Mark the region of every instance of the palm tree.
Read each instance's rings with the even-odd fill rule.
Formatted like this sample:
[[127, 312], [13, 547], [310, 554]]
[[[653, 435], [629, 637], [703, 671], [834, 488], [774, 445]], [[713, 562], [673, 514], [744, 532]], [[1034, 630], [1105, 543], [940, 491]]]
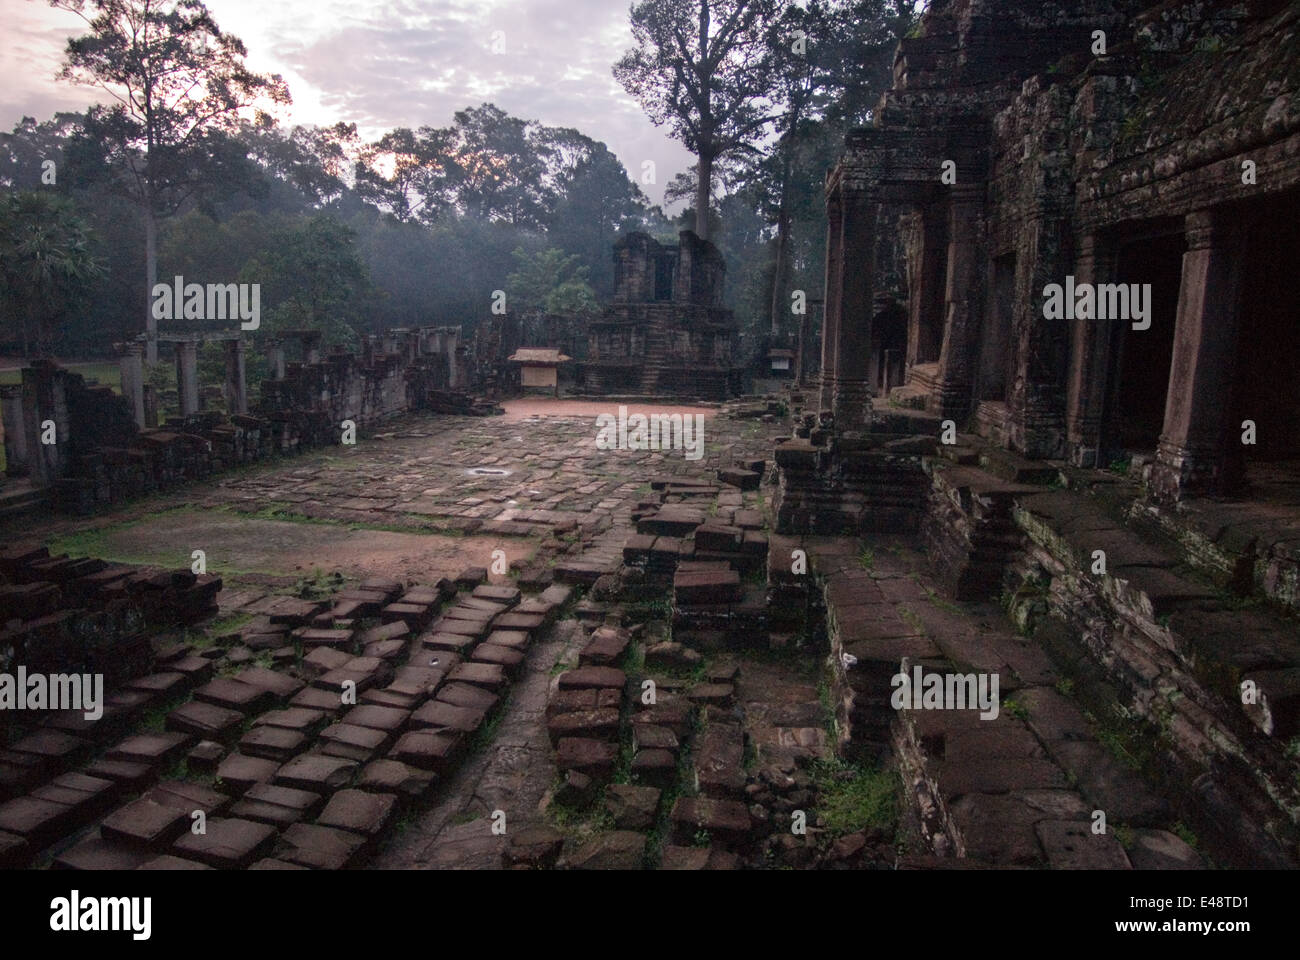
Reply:
[[21, 327], [24, 356], [30, 353], [30, 330], [34, 327], [38, 353], [47, 356], [51, 354], [56, 330], [76, 306], [84, 300], [93, 281], [106, 273], [90, 249], [90, 232], [69, 200], [49, 192], [26, 192], [0, 197], [0, 309]]

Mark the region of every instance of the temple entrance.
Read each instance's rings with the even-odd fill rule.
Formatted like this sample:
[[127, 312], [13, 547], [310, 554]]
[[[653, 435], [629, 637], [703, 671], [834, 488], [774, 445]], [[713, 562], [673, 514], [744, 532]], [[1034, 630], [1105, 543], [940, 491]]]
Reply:
[[1016, 255], [1011, 253], [994, 260], [985, 329], [982, 338], [977, 388], [979, 401], [1005, 401], [1009, 385], [1012, 379], [1016, 352], [1013, 343], [1013, 317], [1016, 269]]
[[1130, 321], [1112, 320], [1113, 356], [1117, 358], [1112, 366], [1108, 394], [1106, 445], [1110, 454], [1120, 458], [1126, 453], [1151, 453], [1157, 445], [1163, 426], [1182, 273], [1182, 260], [1186, 247], [1184, 236], [1180, 233], [1141, 239], [1123, 246], [1119, 249], [1115, 282], [1122, 284], [1151, 284], [1150, 327], [1144, 330], [1134, 330]]
[[1297, 322], [1296, 306], [1300, 298], [1300, 191], [1274, 200], [1252, 220], [1244, 242], [1238, 346], [1234, 378], [1233, 411], [1227, 441], [1230, 449], [1240, 444], [1241, 425], [1246, 419], [1255, 422], [1256, 444], [1242, 446], [1247, 461], [1272, 462], [1291, 460], [1300, 465], [1300, 393], [1295, 387], [1297, 371], [1300, 367], [1300, 326]]

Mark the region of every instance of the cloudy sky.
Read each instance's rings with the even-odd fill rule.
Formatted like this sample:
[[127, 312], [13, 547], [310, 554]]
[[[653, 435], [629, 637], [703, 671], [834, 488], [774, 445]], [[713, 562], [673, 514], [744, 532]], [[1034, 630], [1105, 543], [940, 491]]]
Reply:
[[[489, 101], [513, 115], [577, 129], [606, 143], [638, 181], [644, 160], [655, 161], [657, 184], [643, 187], [655, 202], [673, 176], [693, 163], [685, 149], [650, 122], [611, 76], [611, 65], [631, 43], [627, 14], [630, 0], [206, 0], [217, 24], [244, 40], [253, 69], [283, 74], [294, 100], [286, 120], [302, 123], [355, 122], [368, 139], [396, 126], [447, 126], [455, 110]], [[87, 32], [78, 16], [50, 8], [44, 0], [2, 0], [0, 14], [0, 129], [9, 130], [25, 114], [44, 120], [59, 110], [80, 109], [105, 95], [54, 79], [67, 38]]]

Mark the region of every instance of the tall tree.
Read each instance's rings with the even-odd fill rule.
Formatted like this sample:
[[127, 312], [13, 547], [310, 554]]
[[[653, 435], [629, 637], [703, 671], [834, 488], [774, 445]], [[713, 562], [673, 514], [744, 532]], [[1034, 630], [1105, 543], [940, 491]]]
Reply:
[[175, 213], [217, 170], [223, 178], [238, 167], [239, 153], [223, 133], [234, 128], [243, 113], [258, 104], [286, 104], [291, 100], [281, 76], [256, 74], [245, 66], [246, 48], [237, 37], [223, 32], [200, 0], [50, 0], [51, 6], [73, 12], [85, 21], [91, 32], [68, 41], [61, 78], [103, 88], [114, 102], [94, 107], [87, 113], [87, 135], [101, 144], [119, 172], [119, 184], [142, 212], [145, 228], [147, 357], [151, 364], [157, 360], [157, 325], [148, 301], [157, 278], [157, 229], [159, 220]]
[[[103, 268], [90, 251], [89, 232], [67, 198], [48, 192], [25, 192], [0, 196], [0, 301], [5, 313], [19, 321], [25, 354], [30, 353], [29, 334], [34, 332], [39, 354], [52, 355], [56, 327], [86, 297], [91, 283], [103, 275]], [[35, 320], [35, 331], [29, 331], [29, 320]]]
[[752, 150], [779, 112], [775, 109], [773, 84], [775, 63], [769, 35], [786, 3], [781, 0], [642, 0], [630, 10], [634, 46], [613, 66], [614, 77], [641, 105], [655, 125], [665, 125], [697, 156], [696, 234], [709, 238], [708, 210], [714, 163], [724, 155]]

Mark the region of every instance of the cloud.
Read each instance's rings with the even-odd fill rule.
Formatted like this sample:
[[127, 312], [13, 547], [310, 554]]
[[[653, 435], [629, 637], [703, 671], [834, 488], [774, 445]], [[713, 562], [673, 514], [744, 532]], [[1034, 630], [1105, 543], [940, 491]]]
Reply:
[[[674, 174], [694, 162], [688, 151], [651, 123], [611, 76], [611, 66], [630, 43], [626, 4], [609, 0], [389, 0], [361, 5], [352, 0], [210, 0], [208, 6], [220, 26], [244, 39], [253, 68], [284, 74], [295, 100], [289, 119], [312, 123], [354, 122], [371, 139], [396, 126], [446, 126], [456, 110], [490, 101], [513, 115], [576, 129], [607, 144], [639, 182], [643, 161], [655, 162], [657, 184], [642, 187], [657, 202]], [[76, 17], [31, 2], [0, 14], [0, 30], [19, 39], [0, 54], [0, 74], [13, 79], [0, 94], [0, 125], [10, 126], [25, 113], [43, 118], [55, 110], [81, 108], [94, 99], [79, 89], [53, 80], [66, 36], [83, 32]]]

